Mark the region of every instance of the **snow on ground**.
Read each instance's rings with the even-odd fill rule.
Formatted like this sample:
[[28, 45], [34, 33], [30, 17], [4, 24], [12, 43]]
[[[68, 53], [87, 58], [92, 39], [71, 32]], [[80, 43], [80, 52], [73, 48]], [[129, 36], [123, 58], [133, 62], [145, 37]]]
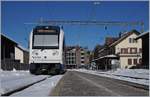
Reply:
[[149, 70], [145, 69], [119, 69], [113, 72], [108, 72], [108, 74], [111, 74], [121, 76], [134, 78], [141, 79], [145, 79], [149, 80]]
[[57, 76], [53, 76], [49, 78], [48, 78], [45, 80], [30, 87], [25, 89], [22, 91], [15, 93], [12, 95], [10, 96], [48, 96], [52, 90], [57, 84], [62, 77], [64, 75], [55, 75]]
[[15, 90], [19, 88], [23, 87], [36, 82], [44, 79], [48, 77], [45, 75], [36, 76], [29, 73], [29, 71], [17, 71], [13, 70], [15, 71], [0, 71], [1, 72], [0, 75], [1, 79], [1, 83], [0, 94], [4, 94]]
[[2, 82], [14, 80], [21, 79], [22, 78], [34, 76], [35, 75], [32, 75], [28, 72], [30, 71], [1, 71], [0, 75], [1, 81]]
[[107, 77], [117, 79], [131, 82], [140, 84], [145, 85], [149, 85], [149, 70], [143, 69], [118, 69], [115, 71], [106, 71], [108, 72], [97, 71], [82, 69], [73, 69], [76, 71], [87, 73], [93, 74], [95, 75]]

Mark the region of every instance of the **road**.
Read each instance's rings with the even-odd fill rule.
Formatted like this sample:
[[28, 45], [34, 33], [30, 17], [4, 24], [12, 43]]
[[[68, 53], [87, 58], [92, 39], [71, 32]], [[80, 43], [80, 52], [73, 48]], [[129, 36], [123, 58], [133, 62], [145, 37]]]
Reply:
[[102, 77], [95, 75], [84, 73], [79, 72], [75, 71], [68, 71], [60, 81], [55, 88], [51, 94], [51, 96], [148, 96], [150, 91], [142, 89], [131, 86], [129, 84], [125, 84], [118, 80], [105, 77]]

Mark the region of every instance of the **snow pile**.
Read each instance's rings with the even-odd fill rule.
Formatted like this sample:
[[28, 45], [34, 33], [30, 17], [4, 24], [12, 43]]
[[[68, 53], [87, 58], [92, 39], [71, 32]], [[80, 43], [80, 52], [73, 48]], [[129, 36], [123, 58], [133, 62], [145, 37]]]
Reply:
[[[144, 79], [149, 80], [149, 70], [143, 69], [118, 69], [118, 70], [111, 73], [110, 74], [113, 74], [114, 75], [127, 77], [139, 79]], [[109, 75], [109, 71], [108, 73]]]
[[18, 92], [12, 95], [13, 96], [48, 96], [52, 90], [57, 84], [62, 77], [64, 75], [58, 75], [48, 78], [45, 80], [30, 87], [20, 92]]
[[131, 82], [136, 83], [143, 85], [149, 85], [149, 70], [143, 69], [119, 69], [116, 71], [109, 71], [107, 72], [97, 71], [82, 69], [73, 69], [76, 71], [87, 73], [96, 75], [101, 76], [112, 78], [122, 80]]
[[25, 86], [29, 85], [41, 80], [45, 79], [47, 76], [42, 75], [40, 76], [31, 75], [28, 71], [1, 71], [1, 76], [0, 74], [1, 80], [1, 87], [0, 92], [1, 94], [5, 94], [13, 91], [19, 88], [21, 88]]

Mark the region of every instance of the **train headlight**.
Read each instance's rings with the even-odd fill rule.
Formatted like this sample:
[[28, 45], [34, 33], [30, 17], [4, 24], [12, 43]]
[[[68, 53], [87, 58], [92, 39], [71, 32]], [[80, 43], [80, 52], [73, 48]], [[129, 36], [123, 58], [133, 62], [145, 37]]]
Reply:
[[32, 51], [33, 56], [34, 55], [38, 55], [38, 52], [36, 51]]
[[53, 54], [54, 56], [59, 54], [59, 52], [58, 51], [54, 51]]

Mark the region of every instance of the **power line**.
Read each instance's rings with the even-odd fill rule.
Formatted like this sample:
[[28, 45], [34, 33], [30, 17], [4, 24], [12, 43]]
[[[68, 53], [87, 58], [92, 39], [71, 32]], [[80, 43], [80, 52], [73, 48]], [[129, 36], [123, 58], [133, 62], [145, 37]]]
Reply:
[[32, 25], [94, 25], [105, 26], [109, 26], [107, 25], [112, 26], [132, 26], [137, 25], [141, 26], [141, 32], [145, 31], [144, 30], [144, 23], [140, 21], [133, 21], [129, 22], [117, 21], [106, 21], [92, 20], [84, 20], [86, 21], [80, 20], [44, 20], [34, 23], [25, 23], [23, 24]]

